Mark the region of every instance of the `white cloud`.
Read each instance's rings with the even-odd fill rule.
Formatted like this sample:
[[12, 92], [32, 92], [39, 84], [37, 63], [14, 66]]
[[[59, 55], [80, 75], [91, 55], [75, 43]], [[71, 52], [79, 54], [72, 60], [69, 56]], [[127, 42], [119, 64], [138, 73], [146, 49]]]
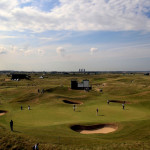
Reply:
[[37, 51], [38, 55], [44, 55], [45, 53], [45, 51], [41, 49], [38, 49]]
[[56, 48], [56, 51], [58, 55], [63, 56], [65, 55], [65, 49], [63, 47], [60, 47]]
[[15, 54], [17, 53], [18, 49], [16, 46], [11, 45], [9, 48], [10, 49], [10, 53]]
[[10, 36], [4, 35], [0, 35], [0, 39], [9, 39], [20, 38], [16, 36]]
[[0, 47], [0, 55], [5, 54], [7, 54], [7, 51], [5, 47], [1, 46]]
[[[133, 0], [135, 1], [127, 0], [108, 0], [110, 1], [102, 0], [78, 0], [74, 1], [66, 0], [60, 0], [60, 5], [52, 9], [51, 12], [43, 12], [36, 7], [29, 6], [27, 7], [24, 6], [23, 8], [19, 7], [19, 2], [16, 0], [0, 0], [0, 30], [16, 30], [18, 31], [31, 30], [35, 32], [40, 32], [48, 30], [78, 30], [82, 31], [89, 30], [110, 30], [114, 31], [135, 30], [143, 30], [150, 31], [150, 18], [145, 14], [149, 12], [150, 2], [146, 0]], [[23, 3], [31, 2], [33, 0], [21, 0], [22, 4]], [[40, 1], [39, 4], [40, 6]]]
[[1, 45], [0, 48], [0, 54], [6, 54], [6, 53], [14, 56], [14, 57], [18, 55], [19, 56], [31, 56], [29, 55], [39, 56], [37, 55], [43, 56], [45, 54], [45, 50], [33, 48], [29, 46], [20, 47], [18, 46], [10, 45], [12, 46]]
[[33, 2], [33, 0], [20, 0], [21, 3], [26, 3]]
[[28, 49], [30, 50], [22, 50], [23, 54], [26, 56], [32, 55], [34, 52], [35, 51]]
[[0, 11], [4, 11], [4, 12], [8, 10], [12, 11], [10, 10], [18, 6], [18, 1], [16, 0], [0, 0]]
[[50, 37], [41, 37], [38, 39], [49, 41], [53, 41], [54, 39]]
[[[91, 70], [95, 69], [96, 70], [118, 70], [124, 69], [128, 70], [128, 67], [132, 66], [133, 64], [140, 70], [144, 69], [145, 68], [143, 67], [148, 68], [149, 60], [147, 58], [143, 63], [143, 65], [139, 66], [137, 65], [135, 60], [137, 60], [150, 56], [150, 53], [149, 48], [150, 44], [137, 44], [133, 43], [131, 44], [119, 45], [109, 44], [111, 45], [106, 45], [106, 47], [101, 44], [94, 47], [90, 49], [91, 45], [61, 45], [61, 47], [58, 47], [58, 45], [41, 46], [37, 47], [39, 48], [32, 47], [28, 45], [23, 47], [16, 46], [12, 46], [0, 45], [1, 49], [0, 54], [5, 52], [6, 55], [0, 55], [1, 58], [0, 69], [18, 69], [18, 65], [20, 70], [77, 70], [82, 66], [87, 66], [84, 68]], [[97, 52], [98, 49], [100, 51], [100, 55], [97, 53], [91, 57], [88, 50], [86, 49], [92, 50], [92, 52]], [[126, 68], [121, 68], [123, 67], [119, 64], [125, 64], [123, 63], [127, 63]], [[46, 55], [42, 55], [44, 51], [46, 51]], [[67, 50], [67, 54], [65, 54], [65, 57], [60, 57], [63, 56]], [[59, 58], [56, 54], [56, 51], [60, 56]], [[135, 70], [136, 68], [132, 67], [131, 69]]]
[[128, 59], [143, 58], [150, 56], [150, 53], [149, 48], [150, 44], [139, 44], [135, 45], [132, 45], [119, 47], [111, 49], [111, 48], [105, 51], [103, 51], [101, 57], [108, 58], [113, 58], [120, 59], [118, 58], [122, 59], [124, 58]]
[[0, 49], [0, 55], [8, 54], [7, 53], [7, 51], [3, 50], [4, 49]]
[[20, 55], [24, 56], [28, 56], [34, 54], [34, 56], [39, 53], [38, 51], [32, 48], [28, 48], [28, 46], [26, 47], [21, 47], [13, 46], [13, 45], [8, 48], [10, 54], [13, 54], [14, 56], [18, 55], [22, 56]]
[[97, 52], [98, 52], [98, 48], [91, 48], [90, 51], [91, 55], [92, 55]]

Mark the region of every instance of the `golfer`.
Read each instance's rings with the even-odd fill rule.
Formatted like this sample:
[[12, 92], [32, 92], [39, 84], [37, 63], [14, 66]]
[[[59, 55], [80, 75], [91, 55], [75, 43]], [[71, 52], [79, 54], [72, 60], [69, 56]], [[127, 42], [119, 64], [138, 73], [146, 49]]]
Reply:
[[96, 116], [98, 116], [98, 111], [99, 111], [97, 107], [96, 112]]
[[10, 124], [11, 131], [13, 131], [13, 121], [11, 119]]
[[40, 144], [38, 143], [33, 146], [33, 150], [39, 150], [38, 145]]
[[109, 100], [107, 100], [107, 104], [109, 104]]
[[122, 107], [124, 111], [125, 107], [124, 103], [123, 102]]

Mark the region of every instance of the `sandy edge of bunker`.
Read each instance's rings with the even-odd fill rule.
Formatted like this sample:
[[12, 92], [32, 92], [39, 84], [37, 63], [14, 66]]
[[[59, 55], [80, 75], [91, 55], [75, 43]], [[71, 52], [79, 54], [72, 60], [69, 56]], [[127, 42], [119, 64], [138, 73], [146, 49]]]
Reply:
[[99, 124], [95, 125], [86, 126], [82, 125], [74, 125], [70, 127], [71, 129], [82, 134], [106, 134], [114, 132], [118, 129], [118, 125], [116, 124]]
[[0, 110], [0, 116], [4, 115], [8, 112], [4, 110]]

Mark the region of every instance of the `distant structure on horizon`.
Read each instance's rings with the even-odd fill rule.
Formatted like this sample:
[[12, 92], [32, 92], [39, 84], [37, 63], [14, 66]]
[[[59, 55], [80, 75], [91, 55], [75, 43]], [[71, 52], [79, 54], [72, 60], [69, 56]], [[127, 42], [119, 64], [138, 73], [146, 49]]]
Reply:
[[29, 75], [23, 74], [12, 74], [11, 80], [18, 80], [16, 81], [23, 79], [28, 79], [28, 81], [31, 77]]
[[85, 73], [85, 69], [79, 69], [79, 73]]
[[149, 73], [148, 73], [143, 74], [149, 76]]
[[44, 76], [41, 76], [38, 78], [43, 79], [44, 79]]
[[87, 80], [83, 80], [80, 84], [77, 80], [73, 79], [75, 80], [71, 80], [71, 89], [82, 90], [91, 90], [92, 88], [89, 83], [89, 80], [85, 79]]

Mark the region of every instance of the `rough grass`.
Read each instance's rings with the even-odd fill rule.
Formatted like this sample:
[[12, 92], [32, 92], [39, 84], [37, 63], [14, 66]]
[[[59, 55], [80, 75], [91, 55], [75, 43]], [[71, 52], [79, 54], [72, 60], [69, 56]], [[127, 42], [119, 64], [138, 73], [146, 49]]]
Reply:
[[[150, 149], [150, 118], [150, 103], [149, 99], [150, 93], [150, 78], [141, 74], [132, 75], [112, 74], [88, 75], [51, 75], [47, 74], [45, 79], [39, 79], [39, 74], [32, 74], [32, 80], [22, 80], [18, 82], [9, 80], [4, 80], [8, 76], [0, 76], [0, 110], [6, 110], [9, 112], [3, 116], [0, 116], [0, 149], [31, 149], [31, 146], [38, 142], [40, 143], [40, 149], [82, 149], [104, 149], [116, 150], [129, 149], [135, 150]], [[108, 134], [103, 134], [83, 135], [72, 130], [70, 127], [75, 124], [86, 125], [98, 124], [101, 123], [113, 123], [118, 124], [119, 128], [116, 132]], [[84, 79], [89, 79], [93, 85], [93, 90], [89, 92], [74, 90], [70, 90], [70, 81], [72, 78], [76, 78], [80, 81]], [[83, 102], [83, 105], [78, 105], [75, 112], [73, 110], [73, 106], [66, 104], [62, 101], [64, 99]], [[131, 102], [131, 103], [125, 105], [125, 110], [122, 109], [122, 105], [118, 103], [113, 103], [107, 104], [107, 99], [112, 99]], [[9, 121], [13, 118], [15, 132], [9, 132]], [[44, 94], [38, 93], [37, 89], [44, 90]], [[99, 116], [96, 116], [96, 108], [99, 107]], [[103, 93], [98, 91], [94, 89], [103, 89]], [[31, 110], [26, 109], [29, 104], [31, 106]], [[23, 106], [23, 111], [19, 110], [21, 105]]]

